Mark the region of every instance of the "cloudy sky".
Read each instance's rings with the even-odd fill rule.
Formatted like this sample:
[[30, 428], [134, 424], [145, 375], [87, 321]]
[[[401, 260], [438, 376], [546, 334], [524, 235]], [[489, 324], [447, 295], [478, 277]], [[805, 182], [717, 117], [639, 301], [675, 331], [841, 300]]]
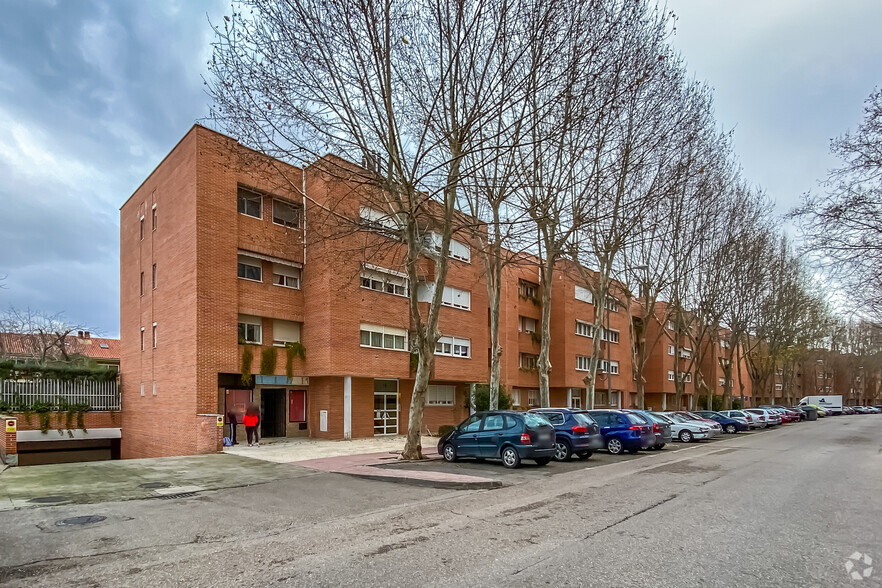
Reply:
[[[208, 101], [201, 85], [212, 37], [207, 20], [222, 18], [227, 1], [189, 0], [172, 1], [0, 0], [0, 167], [0, 276], [7, 276], [0, 292], [0, 309], [11, 305], [64, 313], [71, 322], [84, 323], [103, 335], [117, 336], [119, 319], [118, 208], [195, 121], [207, 115]], [[783, 213], [836, 162], [828, 156], [828, 139], [859, 123], [863, 100], [882, 79], [882, 45], [878, 41], [878, 23], [882, 22], [882, 1], [866, 0], [668, 0], [679, 19], [673, 43], [683, 53], [694, 75], [715, 87], [718, 120], [724, 128], [735, 128], [735, 146], [748, 178], [768, 191]]]

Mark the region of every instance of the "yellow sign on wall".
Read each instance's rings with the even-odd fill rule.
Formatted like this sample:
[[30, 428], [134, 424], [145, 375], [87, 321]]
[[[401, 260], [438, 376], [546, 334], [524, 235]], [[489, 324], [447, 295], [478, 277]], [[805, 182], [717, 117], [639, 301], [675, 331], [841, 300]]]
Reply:
[[6, 420], [6, 432], [16, 432], [16, 425], [17, 421], [14, 419], [8, 419], [10, 420]]
[[219, 427], [223, 427], [224, 425], [224, 417], [222, 416], [217, 416], [217, 426]]

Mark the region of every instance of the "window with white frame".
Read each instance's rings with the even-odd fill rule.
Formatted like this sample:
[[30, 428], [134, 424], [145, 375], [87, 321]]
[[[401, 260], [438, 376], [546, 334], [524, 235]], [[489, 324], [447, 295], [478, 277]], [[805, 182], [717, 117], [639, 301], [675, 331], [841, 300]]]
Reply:
[[537, 320], [533, 318], [520, 316], [519, 319], [519, 332], [530, 333], [535, 333], [537, 329], [538, 324]]
[[730, 346], [730, 345], [729, 341], [725, 340], [721, 340], [720, 343], [720, 347], [723, 348], [729, 348]]
[[733, 384], [733, 380], [729, 380], [729, 386], [732, 387], [734, 383]]
[[288, 343], [300, 342], [301, 329], [301, 325], [297, 322], [278, 319], [273, 319], [273, 345], [279, 347], [283, 347]]
[[668, 355], [673, 356], [675, 355], [676, 350], [674, 345], [668, 345]]
[[726, 382], [725, 378], [719, 378], [718, 381], [720, 387], [725, 387]]
[[448, 336], [441, 336], [436, 344], [435, 354], [439, 355], [466, 358], [470, 358], [470, 339]]
[[590, 371], [590, 356], [585, 356], [577, 355], [576, 358], [577, 361], [576, 366], [577, 371]]
[[581, 336], [588, 337], [593, 337], [593, 325], [589, 323], [584, 321], [576, 320], [576, 334]]
[[672, 331], [676, 330], [673, 321], [669, 320], [668, 322], [667, 320], [667, 329]]
[[241, 254], [238, 254], [238, 261], [237, 274], [240, 279], [262, 282], [262, 265], [261, 260]]
[[680, 372], [678, 377], [680, 381], [688, 383], [692, 381], [692, 376], [691, 372]]
[[619, 302], [615, 297], [608, 295], [605, 298], [605, 302], [606, 310], [610, 312], [618, 312], [619, 306], [620, 306]]
[[620, 337], [620, 332], [616, 330], [606, 329], [602, 329], [602, 340], [607, 342], [614, 343], [619, 343]]
[[442, 305], [449, 306], [465, 310], [470, 310], [470, 292], [465, 290], [449, 286], [445, 286], [442, 295]]
[[513, 407], [517, 407], [521, 406], [520, 393], [520, 389], [516, 388], [513, 388], [510, 390], [511, 404]]
[[386, 233], [399, 231], [398, 223], [395, 218], [391, 213], [385, 213], [376, 209], [366, 206], [360, 206], [359, 213], [359, 223], [367, 229]]
[[528, 406], [533, 407], [539, 406], [539, 389], [528, 389]]
[[675, 375], [674, 371], [670, 370], [668, 372], [668, 381], [675, 381]]
[[683, 358], [690, 359], [692, 356], [692, 350], [688, 348], [684, 348], [680, 350], [680, 357]]
[[301, 211], [300, 206], [279, 199], [273, 198], [272, 203], [273, 210], [272, 219], [272, 223], [292, 228], [300, 228], [300, 223]]
[[[470, 263], [470, 249], [468, 245], [451, 238], [449, 246], [449, 257], [451, 258]], [[441, 253], [442, 247], [442, 234], [433, 232], [426, 237], [427, 244], [431, 249], [437, 253]]]
[[779, 383], [775, 385], [775, 389], [779, 391], [783, 389], [783, 385]]
[[427, 386], [426, 401], [427, 406], [453, 406], [455, 399], [455, 386], [449, 385], [431, 385]]
[[158, 337], [157, 328], [157, 324], [155, 321], [152, 325], [152, 347], [155, 349], [157, 346], [157, 335]]
[[273, 284], [279, 286], [295, 289], [300, 289], [301, 272], [300, 268], [284, 264], [277, 263], [273, 263]]
[[609, 405], [612, 406], [618, 406], [618, 391], [612, 390], [614, 391], [610, 391], [609, 396]]
[[579, 285], [575, 285], [575, 299], [581, 301], [591, 304], [593, 304], [593, 295], [591, 291]]
[[568, 392], [568, 407], [575, 409], [582, 409], [582, 389], [578, 388], [570, 388]]
[[538, 369], [538, 356], [534, 354], [520, 353], [519, 356], [519, 368], [527, 370], [534, 370]]
[[152, 231], [156, 231], [158, 225], [157, 204], [154, 203], [152, 207]]
[[533, 283], [525, 280], [519, 279], [518, 282], [518, 293], [521, 298], [536, 299], [538, 294], [538, 284]]
[[619, 361], [612, 361], [602, 360], [599, 365], [599, 369], [601, 372], [608, 373], [615, 375], [619, 374]]
[[237, 209], [239, 213], [259, 219], [262, 218], [262, 195], [239, 185], [237, 193]]
[[141, 327], [140, 332], [140, 346], [142, 353], [145, 349], [145, 327]]
[[262, 322], [260, 317], [245, 315], [239, 315], [238, 320], [238, 340], [240, 344], [244, 343], [251, 344], [262, 344]]
[[374, 267], [365, 267], [361, 272], [360, 276], [361, 280], [361, 287], [364, 288], [405, 297], [408, 293], [408, 279], [401, 273]]
[[405, 351], [407, 347], [407, 331], [401, 328], [362, 324], [360, 328], [360, 346], [401, 351]]

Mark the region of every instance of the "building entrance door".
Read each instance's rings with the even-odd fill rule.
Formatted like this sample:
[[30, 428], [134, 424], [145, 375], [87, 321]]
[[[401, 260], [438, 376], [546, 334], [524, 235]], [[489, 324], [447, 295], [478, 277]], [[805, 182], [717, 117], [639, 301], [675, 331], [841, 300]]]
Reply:
[[398, 434], [398, 415], [399, 411], [398, 398], [398, 382], [395, 380], [375, 380], [374, 387], [374, 435], [394, 435]]
[[275, 437], [286, 437], [285, 419], [286, 415], [285, 394], [285, 390], [281, 389], [262, 389], [261, 394], [261, 429], [260, 434], [262, 438]]

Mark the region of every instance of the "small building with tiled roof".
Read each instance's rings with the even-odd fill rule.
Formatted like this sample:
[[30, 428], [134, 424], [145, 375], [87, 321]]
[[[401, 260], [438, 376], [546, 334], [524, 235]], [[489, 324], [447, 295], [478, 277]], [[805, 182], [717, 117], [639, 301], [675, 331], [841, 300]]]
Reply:
[[[120, 339], [94, 337], [87, 331], [78, 331], [76, 335], [68, 335], [64, 341], [66, 355], [72, 359], [82, 357], [94, 360], [97, 365], [112, 367], [118, 371], [120, 362]], [[40, 360], [43, 355], [39, 335], [34, 335], [15, 333], [0, 333], [0, 358], [23, 360]], [[54, 348], [50, 350], [48, 359], [55, 361], [62, 359], [59, 349]]]

